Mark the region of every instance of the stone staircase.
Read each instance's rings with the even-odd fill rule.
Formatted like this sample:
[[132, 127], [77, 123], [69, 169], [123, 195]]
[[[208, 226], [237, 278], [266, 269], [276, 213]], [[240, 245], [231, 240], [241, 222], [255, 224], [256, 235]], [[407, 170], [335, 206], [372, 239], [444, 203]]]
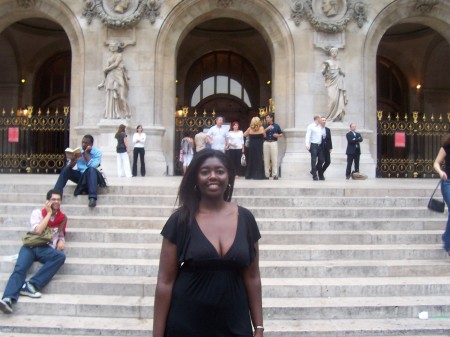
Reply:
[[[450, 336], [450, 260], [442, 249], [441, 236], [448, 215], [429, 212], [425, 206], [434, 186], [435, 180], [393, 180], [323, 182], [287, 181], [236, 181], [234, 201], [250, 209], [257, 219], [261, 232], [260, 253], [266, 337], [419, 336]], [[159, 178], [110, 179], [110, 185], [99, 198], [97, 208], [88, 209], [86, 196], [72, 197], [73, 185], [66, 188], [62, 207], [69, 218], [67, 238], [66, 263], [44, 291], [41, 299], [21, 297], [12, 316], [0, 314], [0, 336], [18, 337], [39, 336], [151, 336], [153, 299], [161, 240], [160, 230], [174, 208], [180, 177]], [[0, 175], [0, 285], [2, 290], [13, 268], [11, 257], [18, 252], [21, 237], [28, 228], [28, 218], [32, 209], [43, 204], [45, 193], [54, 184], [55, 176], [28, 176]], [[427, 320], [418, 320], [418, 313], [426, 310], [431, 318]]]

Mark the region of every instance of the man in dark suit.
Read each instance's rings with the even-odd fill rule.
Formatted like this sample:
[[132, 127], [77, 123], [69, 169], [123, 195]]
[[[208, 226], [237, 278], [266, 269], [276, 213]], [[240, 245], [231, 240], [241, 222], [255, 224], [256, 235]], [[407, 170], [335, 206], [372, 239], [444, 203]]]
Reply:
[[362, 136], [356, 130], [356, 126], [353, 122], [350, 125], [350, 131], [346, 135], [347, 141], [348, 143], [346, 151], [347, 159], [346, 175], [346, 179], [349, 179], [351, 175], [351, 168], [354, 161], [354, 166], [355, 170], [352, 172], [359, 172], [359, 163], [361, 151], [360, 148], [360, 144], [363, 140]]
[[319, 157], [319, 159], [316, 167], [319, 174], [319, 180], [325, 180], [324, 173], [326, 169], [327, 169], [331, 162], [331, 158], [330, 154], [332, 150], [332, 144], [331, 133], [330, 129], [326, 125], [326, 117], [321, 117], [320, 123], [322, 130], [322, 142], [320, 146], [323, 156]]

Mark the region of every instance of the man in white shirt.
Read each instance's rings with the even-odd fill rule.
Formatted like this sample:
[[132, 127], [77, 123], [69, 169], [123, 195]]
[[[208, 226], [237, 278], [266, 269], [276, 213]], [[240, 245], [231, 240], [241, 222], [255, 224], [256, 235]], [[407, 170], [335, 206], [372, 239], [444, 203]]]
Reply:
[[317, 173], [318, 173], [320, 177], [323, 177], [323, 172], [317, 172], [317, 169], [321, 170], [317, 165], [318, 160], [323, 161], [323, 154], [320, 147], [322, 140], [322, 129], [320, 124], [321, 116], [317, 115], [314, 118], [314, 122], [308, 125], [305, 138], [305, 144], [306, 148], [311, 154], [311, 169], [310, 173], [312, 174], [313, 180], [319, 180]]
[[216, 119], [216, 125], [210, 128], [207, 134], [207, 141], [211, 144], [211, 148], [215, 150], [218, 150], [222, 152], [225, 152], [226, 144], [226, 138], [228, 130], [223, 126], [223, 117], [218, 116]]

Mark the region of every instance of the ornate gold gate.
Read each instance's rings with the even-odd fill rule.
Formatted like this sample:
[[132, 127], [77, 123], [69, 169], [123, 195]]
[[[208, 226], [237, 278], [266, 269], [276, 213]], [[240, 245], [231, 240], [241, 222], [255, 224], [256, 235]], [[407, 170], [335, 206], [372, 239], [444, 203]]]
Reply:
[[433, 162], [441, 146], [442, 138], [449, 132], [450, 124], [450, 113], [438, 116], [421, 114], [418, 112], [412, 112], [412, 120], [406, 115], [402, 117], [397, 114], [377, 111], [377, 177], [410, 178], [432, 178], [438, 175], [433, 169]]
[[65, 166], [64, 151], [69, 145], [69, 128], [70, 122], [69, 111], [69, 107], [64, 107], [62, 115], [57, 109], [52, 113], [48, 110], [43, 114], [40, 110], [33, 116], [33, 108], [31, 106], [26, 110], [20, 110], [7, 113], [3, 110], [0, 116], [0, 135], [1, 139], [0, 168], [0, 173], [58, 173]]
[[187, 134], [194, 139], [195, 134], [202, 131], [206, 128], [208, 129], [214, 125], [215, 121], [216, 114], [214, 111], [208, 115], [209, 114], [205, 111], [201, 114], [192, 108], [187, 107], [183, 107], [182, 110], [178, 110], [176, 113], [175, 122], [175, 132], [174, 155], [174, 175], [183, 175], [182, 164], [179, 160], [179, 157], [181, 141], [185, 134]]

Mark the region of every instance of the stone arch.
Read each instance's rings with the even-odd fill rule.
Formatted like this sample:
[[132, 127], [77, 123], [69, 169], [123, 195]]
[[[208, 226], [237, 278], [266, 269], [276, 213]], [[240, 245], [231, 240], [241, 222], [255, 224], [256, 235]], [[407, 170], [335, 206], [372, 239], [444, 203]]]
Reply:
[[[10, 25], [17, 21], [29, 18], [41, 18], [51, 20], [59, 24], [64, 30], [70, 43], [72, 52], [71, 107], [71, 131], [77, 126], [83, 123], [83, 106], [84, 60], [85, 50], [82, 31], [77, 18], [69, 7], [61, 1], [45, 0], [37, 0], [34, 6], [31, 6], [25, 9], [18, 6], [16, 0], [7, 0], [0, 3], [0, 32]], [[78, 140], [74, 132], [71, 133], [71, 143], [78, 143]]]
[[[286, 127], [294, 124], [294, 47], [290, 31], [283, 17], [274, 6], [267, 2], [238, 1], [226, 8], [220, 7], [215, 0], [195, 0], [178, 4], [169, 14], [161, 28], [156, 42], [155, 65], [155, 99], [154, 114], [151, 121], [153, 125], [161, 125], [165, 128], [164, 139], [162, 143], [163, 151], [166, 156], [166, 162], [169, 167], [169, 174], [173, 174], [173, 154], [175, 99], [176, 58], [180, 44], [186, 36], [195, 26], [204, 21], [221, 17], [238, 19], [252, 25], [264, 38], [270, 51], [272, 60], [272, 95], [278, 112], [277, 121]], [[255, 19], [254, 13], [258, 13], [258, 20]]]
[[[441, 1], [427, 14], [423, 14], [416, 9], [416, 2], [408, 0], [398, 0], [385, 7], [374, 19], [368, 30], [363, 48], [364, 98], [364, 128], [368, 130], [376, 130], [377, 126], [376, 115], [376, 61], [377, 51], [381, 40], [386, 31], [392, 26], [403, 23], [417, 23], [425, 25], [435, 30], [440, 34], [450, 43], [450, 33], [448, 19], [450, 16], [450, 3]], [[373, 132], [370, 144], [370, 152], [376, 156], [377, 151], [376, 136], [376, 132]]]

